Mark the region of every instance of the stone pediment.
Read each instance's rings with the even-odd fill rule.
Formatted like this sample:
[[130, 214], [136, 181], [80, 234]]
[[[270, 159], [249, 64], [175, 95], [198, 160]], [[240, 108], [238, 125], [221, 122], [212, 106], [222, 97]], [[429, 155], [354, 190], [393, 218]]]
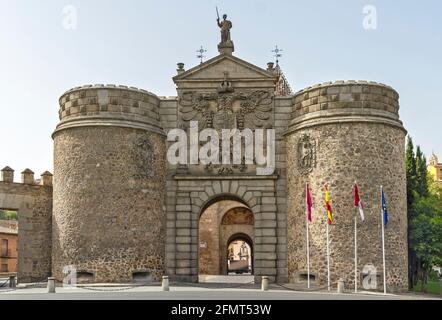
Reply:
[[178, 75], [173, 78], [174, 82], [177, 83], [183, 81], [206, 81], [223, 79], [225, 76], [227, 71], [229, 80], [249, 80], [253, 79], [257, 80], [276, 81], [277, 76], [271, 72], [267, 71], [263, 69], [231, 55], [224, 54], [215, 57]]

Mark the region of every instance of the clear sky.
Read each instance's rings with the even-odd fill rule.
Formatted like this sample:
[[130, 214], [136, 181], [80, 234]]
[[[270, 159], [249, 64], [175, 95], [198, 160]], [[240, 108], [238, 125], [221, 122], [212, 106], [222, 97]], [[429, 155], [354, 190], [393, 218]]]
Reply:
[[[199, 63], [195, 52], [202, 44], [207, 50], [207, 58], [215, 56], [220, 35], [216, 22], [215, 6], [219, 6], [220, 14], [227, 13], [233, 22], [232, 39], [235, 44], [235, 55], [261, 67], [273, 59], [271, 50], [277, 45], [284, 50], [280, 63], [294, 91], [317, 83], [334, 80], [371, 80], [391, 85], [399, 92], [401, 106], [400, 115], [415, 143], [420, 144], [427, 156], [434, 150], [442, 158], [442, 105], [440, 100], [442, 85], [442, 2], [438, 0], [403, 1], [383, 0], [281, 0], [277, 1], [251, 0], [173, 0], [154, 1], [138, 0], [44, 0], [0, 0], [0, 168], [8, 165], [16, 170], [16, 179], [26, 166], [35, 171], [37, 177], [45, 170], [53, 171], [52, 156], [53, 146], [51, 135], [58, 121], [58, 97], [67, 90], [83, 84], [112, 83], [139, 87], [161, 95], [176, 95], [171, 77], [176, 75], [176, 62], [184, 62], [187, 68]], [[371, 4], [377, 8], [377, 29], [363, 29], [363, 7]], [[77, 29], [66, 29], [66, 17], [73, 11], [62, 13], [66, 5], [73, 5], [77, 13]]]

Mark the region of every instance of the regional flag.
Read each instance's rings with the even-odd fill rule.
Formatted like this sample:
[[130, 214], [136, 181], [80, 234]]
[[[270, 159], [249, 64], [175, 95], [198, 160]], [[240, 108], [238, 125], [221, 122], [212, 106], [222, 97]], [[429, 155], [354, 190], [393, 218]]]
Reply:
[[309, 189], [308, 184], [306, 184], [306, 200], [305, 198], [306, 204], [306, 208], [308, 216], [308, 221], [311, 222], [312, 222], [312, 201]]
[[383, 218], [384, 226], [387, 226], [389, 220], [388, 215], [386, 201], [383, 188], [381, 185], [381, 200], [382, 206]]
[[328, 185], [325, 185], [325, 198], [327, 213], [327, 222], [330, 226], [333, 222], [333, 220], [332, 209], [330, 203], [329, 194], [329, 190]]
[[364, 221], [365, 216], [364, 218], [363, 204], [360, 198], [358, 186], [356, 182], [355, 181], [354, 188], [354, 203], [355, 207], [357, 207], [359, 211], [362, 221]]

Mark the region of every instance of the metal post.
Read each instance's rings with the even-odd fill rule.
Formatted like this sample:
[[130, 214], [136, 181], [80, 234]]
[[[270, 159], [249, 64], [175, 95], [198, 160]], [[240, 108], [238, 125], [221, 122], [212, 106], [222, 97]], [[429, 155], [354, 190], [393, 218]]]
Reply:
[[385, 237], [384, 218], [384, 210], [382, 200], [383, 186], [381, 186], [381, 216], [382, 236], [382, 249], [383, 269], [383, 282], [384, 296], [387, 292], [386, 285], [386, 271], [385, 252]]
[[354, 274], [355, 280], [354, 278], [355, 283], [354, 287], [355, 293], [357, 293], [358, 287], [358, 267], [357, 248], [357, 212], [355, 213], [354, 222], [354, 229], [355, 233], [354, 238], [354, 247], [355, 245], [354, 252], [354, 258], [355, 272], [355, 276]]
[[306, 244], [307, 264], [307, 283], [309, 290], [310, 288], [310, 262], [309, 243], [309, 229], [308, 210], [307, 196], [308, 190], [308, 184], [306, 183], [305, 191], [306, 193], [306, 237]]
[[326, 234], [327, 240], [326, 238], [327, 244], [327, 272], [328, 270], [327, 279], [327, 285], [329, 293], [330, 291], [330, 258], [329, 235], [329, 225], [327, 221], [326, 230]]

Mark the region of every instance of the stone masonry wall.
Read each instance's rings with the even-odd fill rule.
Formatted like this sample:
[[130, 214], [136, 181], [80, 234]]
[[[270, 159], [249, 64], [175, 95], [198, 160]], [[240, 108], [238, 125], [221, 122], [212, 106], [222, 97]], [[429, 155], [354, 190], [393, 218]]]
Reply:
[[54, 169], [53, 262], [53, 274], [58, 279], [62, 278], [63, 266], [74, 265], [77, 271], [92, 274], [94, 282], [127, 282], [142, 274], [152, 280], [160, 280], [165, 270], [165, 252], [166, 220], [165, 204], [166, 186], [166, 158], [165, 138], [160, 122], [158, 97], [144, 90], [112, 85], [80, 86], [68, 91], [60, 99], [60, 121], [54, 134]]
[[[294, 99], [297, 110], [292, 121], [292, 130], [287, 137], [288, 183], [288, 254], [289, 278], [291, 282], [298, 282], [301, 274], [306, 274], [305, 182], [309, 182], [314, 205], [313, 221], [310, 225], [310, 251], [311, 273], [318, 277], [321, 284], [325, 284], [327, 280], [326, 239], [325, 183], [329, 183], [331, 205], [334, 212], [334, 223], [330, 226], [331, 274], [332, 285], [336, 285], [338, 278], [343, 278], [347, 288], [354, 288], [354, 218], [356, 213], [353, 201], [353, 184], [357, 180], [365, 209], [365, 221], [361, 222], [358, 212], [358, 285], [362, 288], [362, 270], [365, 264], [373, 264], [377, 269], [378, 275], [382, 275], [380, 185], [384, 186], [390, 220], [386, 230], [386, 256], [387, 286], [389, 291], [402, 291], [407, 289], [407, 249], [406, 184], [404, 161], [404, 145], [405, 131], [397, 116], [398, 105], [396, 92], [390, 88], [379, 84], [351, 83], [333, 85], [327, 84], [300, 92]], [[313, 152], [314, 160], [310, 163], [300, 161], [307, 151]], [[305, 138], [316, 147], [306, 150], [302, 145]], [[382, 284], [382, 277], [378, 277], [378, 289]], [[312, 105], [312, 98], [318, 103]], [[318, 102], [321, 99], [329, 102]]]
[[[123, 282], [132, 281], [132, 272], [149, 272], [154, 280], [159, 280], [164, 272], [165, 225], [164, 199], [165, 191], [165, 149], [163, 137], [156, 134], [137, 129], [113, 127], [87, 127], [67, 129], [58, 133], [54, 136], [55, 147], [54, 213], [53, 224], [53, 275], [60, 280], [64, 266], [75, 265], [78, 272], [90, 272], [94, 274], [96, 282]], [[152, 149], [147, 151], [140, 148], [139, 143], [146, 139], [150, 141]], [[147, 156], [149, 163], [143, 163]]]

